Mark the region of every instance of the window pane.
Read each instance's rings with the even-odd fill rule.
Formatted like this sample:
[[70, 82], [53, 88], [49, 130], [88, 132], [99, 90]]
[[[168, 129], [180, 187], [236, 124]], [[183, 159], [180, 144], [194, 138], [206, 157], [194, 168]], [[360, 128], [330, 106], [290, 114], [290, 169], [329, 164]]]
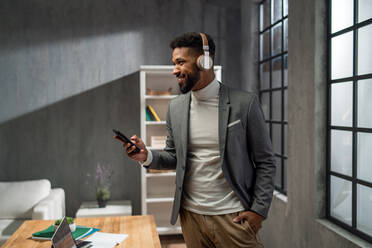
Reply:
[[359, 29], [358, 34], [358, 75], [366, 74], [368, 73], [372, 73], [372, 46], [371, 48], [372, 40], [372, 24], [371, 24]]
[[287, 121], [288, 121], [288, 90], [285, 89], [284, 92], [284, 120]]
[[261, 90], [270, 88], [270, 62], [267, 62], [260, 65], [260, 79], [261, 86], [260, 84]]
[[332, 38], [331, 58], [332, 59], [331, 64], [332, 64], [331, 68], [332, 72], [332, 79], [336, 79], [341, 78], [348, 77], [352, 76], [353, 72], [353, 35], [351, 31], [342, 35]]
[[264, 114], [266, 120], [270, 119], [270, 114], [269, 116], [270, 110], [270, 95], [267, 91], [266, 93], [262, 93], [261, 96], [261, 101], [262, 107]]
[[346, 131], [335, 130], [331, 130], [331, 171], [337, 172], [345, 175], [352, 176], [352, 132]]
[[264, 30], [263, 29], [264, 21], [263, 16], [264, 18], [264, 5], [262, 4], [260, 4], [260, 31]]
[[271, 23], [270, 24], [271, 16], [271, 12], [270, 8], [271, 2], [270, 0], [265, 0], [264, 5], [264, 13], [263, 17], [264, 21], [264, 28], [269, 27]]
[[284, 145], [283, 150], [284, 154], [283, 155], [287, 156], [288, 154], [288, 144], [287, 142], [288, 138], [287, 140], [288, 134], [288, 125], [286, 124], [284, 124], [284, 138], [283, 136], [284, 141]]
[[281, 75], [282, 66], [281, 57], [278, 57], [272, 60], [272, 88], [277, 88], [282, 86], [281, 79], [282, 78]]
[[287, 51], [288, 49], [288, 19], [285, 19], [284, 22], [284, 28], [283, 26], [284, 31], [284, 35], [283, 39], [284, 45], [283, 43], [284, 49], [284, 51]]
[[282, 186], [281, 183], [282, 182], [281, 178], [282, 174], [282, 167], [281, 158], [279, 157], [275, 157], [276, 165], [275, 183], [275, 186], [279, 188], [283, 187]]
[[352, 82], [347, 82], [343, 83], [337, 83], [331, 85], [331, 124], [337, 126], [352, 126], [352, 119], [353, 113], [352, 108], [353, 104], [353, 86]]
[[366, 79], [368, 80], [364, 80], [358, 81], [358, 125], [359, 127], [363, 127], [372, 128], [372, 100], [371, 102], [372, 94], [372, 79]]
[[358, 9], [359, 12], [358, 17], [358, 22], [361, 22], [366, 20], [370, 18], [372, 18], [372, 1], [370, 0], [359, 0]]
[[357, 177], [360, 179], [367, 181], [372, 182], [372, 133], [363, 133], [359, 132], [358, 135], [357, 159], [358, 163], [357, 164]]
[[284, 86], [288, 86], [288, 55], [286, 55], [288, 54], [284, 55], [284, 62], [283, 66], [284, 70]]
[[281, 90], [277, 90], [272, 92], [272, 102], [273, 100], [272, 108], [273, 112], [272, 113], [272, 119], [275, 120], [282, 120], [281, 113], [282, 115], [281, 110], [282, 103], [281, 100]]
[[352, 205], [352, 186], [351, 182], [331, 175], [330, 189], [331, 188], [330, 196], [331, 200], [330, 212], [331, 216], [341, 221], [351, 225], [351, 221], [352, 213], [351, 209]]
[[284, 183], [283, 181], [284, 186], [284, 190], [287, 191], [287, 186], [286, 188], [287, 182], [286, 171], [287, 161], [285, 158], [283, 161], [282, 171], [284, 174], [284, 181], [283, 179]]
[[371, 212], [372, 206], [372, 188], [362, 185], [358, 184], [357, 187], [357, 229], [367, 234], [371, 234], [372, 232], [372, 216]]
[[270, 30], [269, 30], [264, 33], [260, 35], [260, 59], [262, 60], [269, 57], [270, 55]]
[[331, 5], [332, 13], [332, 33], [339, 31], [352, 25], [353, 25], [353, 0], [332, 0], [332, 7]]
[[272, 23], [273, 23], [281, 19], [282, 17], [282, 0], [272, 0]]
[[281, 124], [277, 124], [273, 123], [272, 126], [272, 141], [274, 153], [281, 154]]
[[282, 52], [281, 41], [282, 28], [281, 26], [282, 24], [280, 23], [276, 25], [272, 28], [272, 56], [276, 55], [277, 54]]
[[288, 14], [288, 0], [284, 0], [283, 3], [284, 7], [283, 8], [283, 12], [284, 10], [283, 16], [289, 15]]
[[259, 54], [260, 52], [260, 56], [259, 60], [263, 60], [264, 56], [264, 35], [262, 34], [261, 33], [259, 37], [260, 41], [260, 49]]

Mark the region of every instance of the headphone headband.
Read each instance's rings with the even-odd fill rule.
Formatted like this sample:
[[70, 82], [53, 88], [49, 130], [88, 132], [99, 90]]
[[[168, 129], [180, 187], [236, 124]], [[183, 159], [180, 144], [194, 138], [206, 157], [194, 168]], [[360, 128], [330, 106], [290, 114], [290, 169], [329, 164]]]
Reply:
[[207, 38], [205, 34], [204, 33], [200, 33], [201, 39], [202, 37], [203, 50], [205, 51], [209, 51], [208, 39]]

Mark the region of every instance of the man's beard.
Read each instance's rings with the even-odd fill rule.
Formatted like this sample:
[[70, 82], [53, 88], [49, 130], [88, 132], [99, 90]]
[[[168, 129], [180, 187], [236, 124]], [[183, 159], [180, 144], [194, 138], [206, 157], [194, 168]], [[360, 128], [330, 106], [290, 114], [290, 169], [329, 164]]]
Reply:
[[196, 84], [199, 80], [200, 79], [200, 75], [197, 69], [195, 68], [191, 74], [187, 75], [186, 80], [183, 84], [179, 84], [179, 87], [182, 94], [185, 94], [189, 92]]

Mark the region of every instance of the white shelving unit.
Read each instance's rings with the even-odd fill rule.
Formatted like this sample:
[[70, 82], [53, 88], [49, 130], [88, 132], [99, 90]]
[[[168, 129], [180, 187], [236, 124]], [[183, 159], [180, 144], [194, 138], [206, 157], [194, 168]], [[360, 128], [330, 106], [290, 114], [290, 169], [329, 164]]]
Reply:
[[[140, 66], [140, 90], [141, 112], [141, 137], [148, 149], [155, 150], [160, 148], [152, 148], [151, 139], [152, 136], [166, 136], [166, 114], [169, 101], [180, 94], [177, 80], [172, 74], [173, 66]], [[150, 173], [143, 167], [141, 174], [141, 184], [142, 214], [150, 214], [154, 216], [157, 227], [157, 230], [160, 235], [169, 234], [181, 234], [181, 228], [178, 221], [173, 227], [170, 223], [170, 220], [175, 189], [176, 172], [172, 171], [159, 173]], [[161, 120], [160, 122], [156, 121], [147, 121], [146, 116], [146, 105], [151, 105]], [[161, 96], [146, 95], [146, 88], [157, 91], [167, 91], [170, 87], [172, 87], [171, 95]], [[221, 66], [214, 66], [216, 77], [221, 82]]]

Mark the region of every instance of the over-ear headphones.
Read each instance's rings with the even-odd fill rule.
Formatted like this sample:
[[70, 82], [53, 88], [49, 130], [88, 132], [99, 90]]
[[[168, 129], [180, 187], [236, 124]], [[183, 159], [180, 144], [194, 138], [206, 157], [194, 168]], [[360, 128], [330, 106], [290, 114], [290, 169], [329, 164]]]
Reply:
[[205, 34], [204, 33], [200, 33], [201, 39], [202, 37], [203, 49], [203, 55], [200, 55], [197, 59], [197, 65], [200, 70], [207, 70], [211, 69], [213, 65], [213, 61], [209, 54], [209, 49], [208, 40]]

